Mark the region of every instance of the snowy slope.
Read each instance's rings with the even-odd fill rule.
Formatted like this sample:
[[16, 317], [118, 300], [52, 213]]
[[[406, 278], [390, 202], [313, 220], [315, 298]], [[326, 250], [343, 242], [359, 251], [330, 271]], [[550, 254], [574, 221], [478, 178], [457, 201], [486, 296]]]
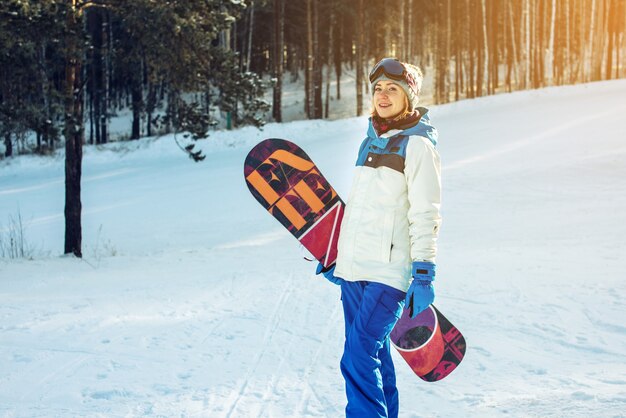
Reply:
[[[241, 175], [244, 155], [259, 139], [276, 136], [295, 140], [309, 153], [342, 195], [347, 196], [356, 153], [367, 124], [363, 117], [330, 122], [308, 121], [218, 133], [200, 144], [208, 155], [204, 163], [192, 164], [168, 137], [85, 150], [83, 189], [84, 221], [84, 261], [61, 256], [63, 231], [63, 158], [26, 157], [0, 163], [0, 222], [6, 235], [8, 218], [20, 213], [26, 224], [27, 239], [36, 249], [35, 260], [0, 260], [0, 417], [111, 417], [148, 416], [247, 417], [341, 417], [345, 403], [339, 367], [343, 330], [338, 288], [313, 275], [314, 265], [305, 261], [295, 241], [250, 197]], [[437, 306], [464, 332], [469, 346], [465, 361], [450, 377], [436, 384], [421, 382], [396, 355], [402, 417], [565, 416], [626, 417], [626, 283], [626, 129], [624, 124], [626, 81], [622, 80], [489, 97], [432, 108], [432, 117], [441, 134], [444, 192], [443, 223], [438, 261]]]

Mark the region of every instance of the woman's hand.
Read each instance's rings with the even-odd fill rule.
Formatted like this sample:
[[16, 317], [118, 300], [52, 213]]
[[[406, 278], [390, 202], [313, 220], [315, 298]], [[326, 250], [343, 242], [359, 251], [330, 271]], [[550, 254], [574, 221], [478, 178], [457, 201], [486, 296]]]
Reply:
[[335, 268], [335, 264], [329, 267], [325, 268], [324, 267], [321, 263], [319, 263], [316, 270], [316, 275], [323, 274], [324, 277], [332, 283], [337, 285], [341, 285], [343, 283], [343, 279], [338, 277], [335, 277], [334, 274]]
[[432, 283], [434, 280], [436, 268], [435, 264], [430, 262], [413, 262], [412, 271], [413, 280], [407, 292], [405, 303], [405, 309], [408, 309], [410, 317], [413, 318], [426, 309], [429, 305], [433, 303], [435, 295]]

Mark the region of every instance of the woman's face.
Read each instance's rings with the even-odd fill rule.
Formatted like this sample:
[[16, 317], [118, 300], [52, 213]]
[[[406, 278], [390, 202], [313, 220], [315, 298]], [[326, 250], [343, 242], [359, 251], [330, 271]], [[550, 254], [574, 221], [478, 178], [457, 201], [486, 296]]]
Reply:
[[382, 80], [375, 83], [373, 99], [375, 109], [379, 116], [386, 119], [392, 118], [404, 111], [406, 102], [406, 95], [400, 86], [391, 81], [386, 80]]

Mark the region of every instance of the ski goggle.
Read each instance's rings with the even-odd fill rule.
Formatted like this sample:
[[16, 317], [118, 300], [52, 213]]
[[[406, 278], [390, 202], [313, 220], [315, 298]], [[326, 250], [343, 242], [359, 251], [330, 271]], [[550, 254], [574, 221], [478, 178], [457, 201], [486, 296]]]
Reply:
[[372, 83], [383, 73], [391, 79], [396, 80], [405, 80], [408, 73], [404, 65], [398, 60], [394, 58], [384, 58], [375, 65], [370, 72], [369, 77], [370, 83]]
[[370, 83], [372, 83], [382, 74], [386, 75], [389, 79], [405, 82], [412, 91], [418, 94], [418, 88], [417, 81], [412, 73], [408, 71], [404, 64], [397, 59], [393, 58], [384, 58], [373, 67], [369, 74]]

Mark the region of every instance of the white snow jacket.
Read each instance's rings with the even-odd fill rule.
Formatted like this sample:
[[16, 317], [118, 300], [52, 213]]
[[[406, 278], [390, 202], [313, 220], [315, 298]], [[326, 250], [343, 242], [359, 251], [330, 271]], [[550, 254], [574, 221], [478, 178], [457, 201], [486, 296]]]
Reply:
[[412, 279], [412, 261], [424, 261], [435, 262], [437, 237], [441, 221], [440, 212], [441, 181], [440, 176], [440, 159], [435, 147], [438, 135], [436, 129], [431, 125], [425, 108], [419, 108], [421, 116], [418, 124], [402, 131], [393, 129], [379, 137], [370, 122], [368, 136], [363, 142], [359, 151], [352, 188], [349, 195], [339, 237], [335, 275], [349, 281], [370, 281], [382, 283], [406, 292]]

